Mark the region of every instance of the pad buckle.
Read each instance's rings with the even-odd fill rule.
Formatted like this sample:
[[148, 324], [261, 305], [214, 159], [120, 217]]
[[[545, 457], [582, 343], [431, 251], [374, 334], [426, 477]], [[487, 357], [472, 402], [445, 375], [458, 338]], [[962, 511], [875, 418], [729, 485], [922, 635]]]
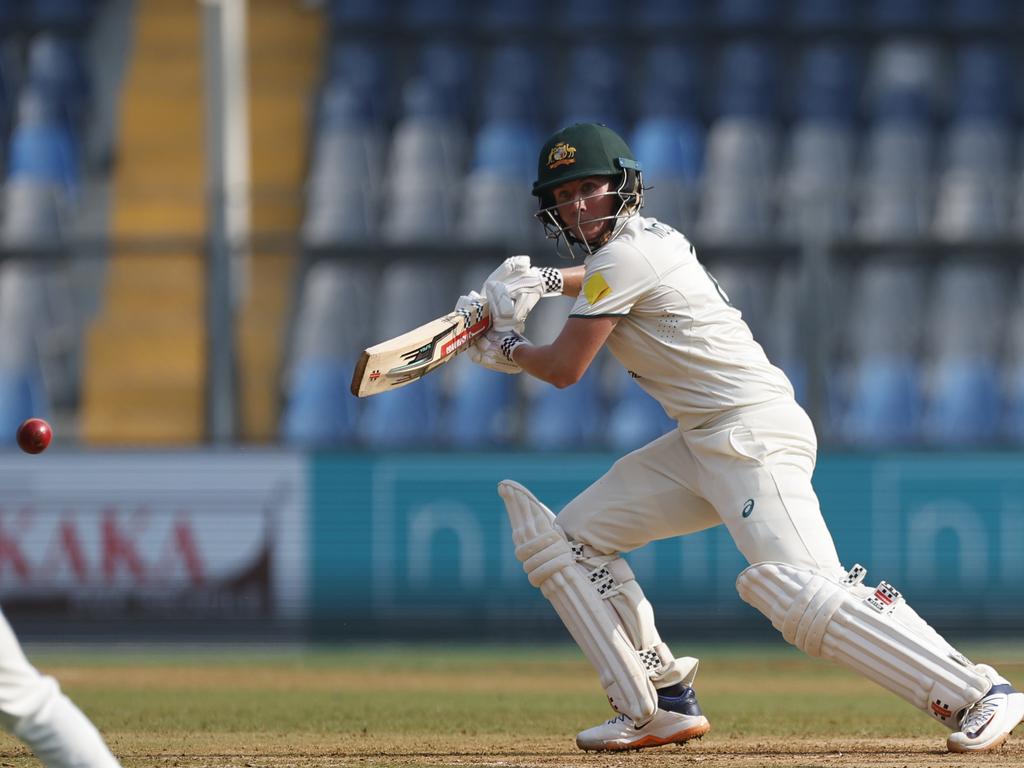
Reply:
[[859, 564], [854, 564], [854, 565], [842, 580], [841, 583], [846, 586], [855, 586], [861, 584], [866, 576], [866, 568]]
[[865, 598], [865, 602], [873, 609], [882, 614], [891, 613], [902, 600], [902, 594], [890, 584], [882, 580], [871, 596]]
[[591, 572], [588, 575], [589, 580], [601, 597], [607, 597], [618, 585], [608, 568], [602, 567]]

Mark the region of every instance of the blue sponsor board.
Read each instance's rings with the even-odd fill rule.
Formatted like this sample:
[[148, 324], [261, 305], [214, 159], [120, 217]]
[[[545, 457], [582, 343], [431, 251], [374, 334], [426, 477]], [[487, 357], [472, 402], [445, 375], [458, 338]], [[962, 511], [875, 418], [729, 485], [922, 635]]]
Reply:
[[[544, 634], [557, 626], [549, 606], [527, 581], [514, 554], [507, 518], [495, 485], [506, 476], [522, 482], [556, 511], [603, 473], [617, 457], [603, 454], [482, 454], [324, 455], [313, 457], [310, 496], [312, 569], [311, 606], [315, 629], [334, 635], [516, 637]], [[1009, 454], [843, 455], [821, 457], [814, 481], [843, 563], [860, 562], [868, 568], [868, 582], [890, 581], [938, 626], [1024, 627], [1024, 456]], [[627, 555], [664, 628], [700, 625], [725, 629], [762, 626], [767, 622], [737, 598], [735, 577], [746, 564], [723, 526], [690, 536], [655, 543]]]

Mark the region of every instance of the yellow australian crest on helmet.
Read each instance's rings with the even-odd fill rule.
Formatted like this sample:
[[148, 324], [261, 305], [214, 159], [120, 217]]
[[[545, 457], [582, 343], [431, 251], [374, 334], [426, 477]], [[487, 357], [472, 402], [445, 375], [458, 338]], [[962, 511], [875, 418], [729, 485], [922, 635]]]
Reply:
[[548, 169], [553, 169], [561, 166], [575, 164], [575, 160], [576, 148], [564, 142], [559, 142], [552, 147], [548, 154], [548, 158], [547, 165]]

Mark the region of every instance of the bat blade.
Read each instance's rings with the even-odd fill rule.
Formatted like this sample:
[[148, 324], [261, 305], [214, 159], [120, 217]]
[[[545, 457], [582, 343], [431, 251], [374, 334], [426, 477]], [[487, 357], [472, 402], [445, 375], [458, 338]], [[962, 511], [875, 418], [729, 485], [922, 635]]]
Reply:
[[368, 348], [363, 352], [354, 370], [351, 386], [351, 393], [357, 397], [367, 397], [407, 385], [448, 362], [470, 346], [473, 340], [490, 328], [490, 318], [485, 304], [481, 303], [473, 308], [450, 313], [399, 336]]

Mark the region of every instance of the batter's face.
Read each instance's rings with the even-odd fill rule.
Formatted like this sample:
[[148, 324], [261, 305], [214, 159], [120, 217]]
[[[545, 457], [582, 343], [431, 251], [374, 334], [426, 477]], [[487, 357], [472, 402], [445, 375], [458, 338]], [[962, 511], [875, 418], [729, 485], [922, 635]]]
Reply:
[[613, 213], [621, 202], [618, 196], [612, 188], [613, 180], [607, 176], [593, 176], [569, 181], [555, 188], [552, 193], [559, 217], [571, 233], [581, 242], [594, 243], [598, 241], [606, 229], [610, 229], [614, 224]]

